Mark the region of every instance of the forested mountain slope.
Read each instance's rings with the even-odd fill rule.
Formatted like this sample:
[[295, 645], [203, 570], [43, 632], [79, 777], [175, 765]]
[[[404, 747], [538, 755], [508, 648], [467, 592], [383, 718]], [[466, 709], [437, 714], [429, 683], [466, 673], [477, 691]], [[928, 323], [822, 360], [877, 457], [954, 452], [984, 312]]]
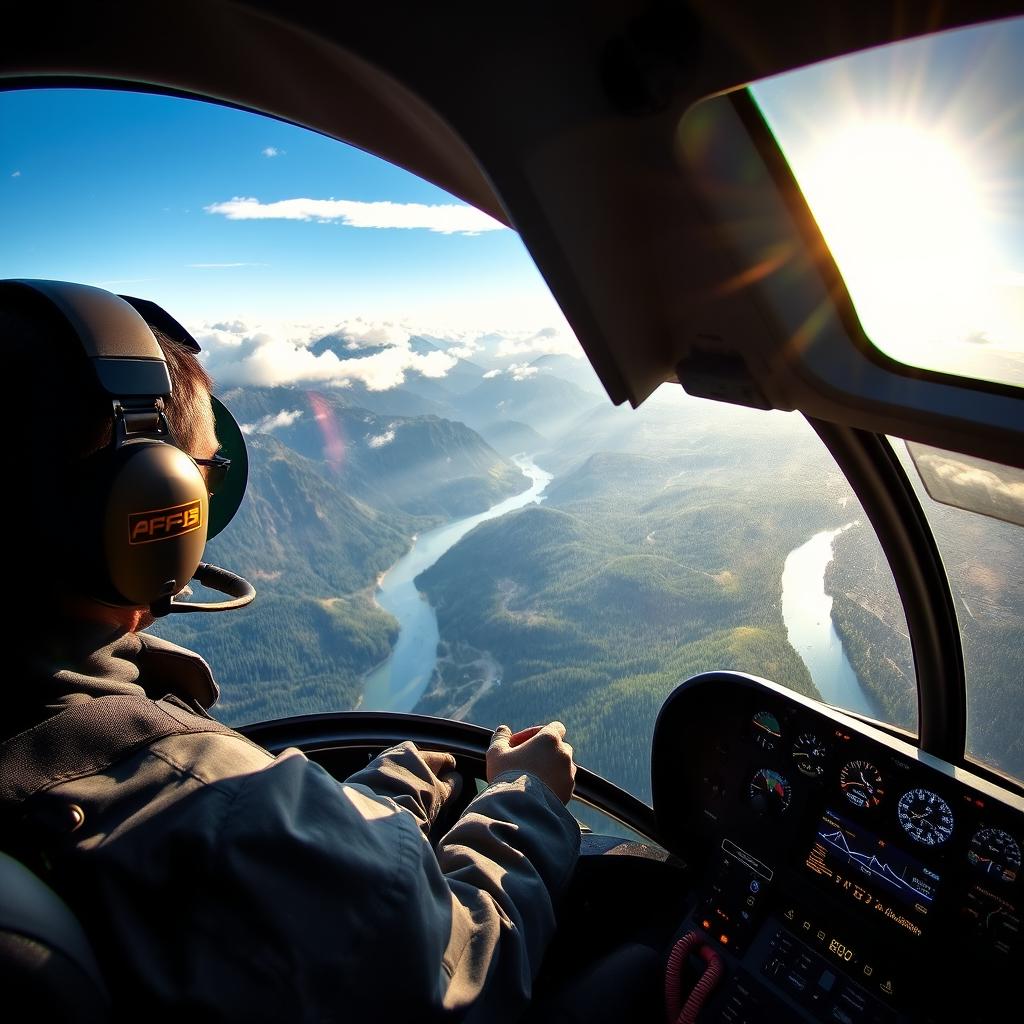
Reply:
[[418, 416], [381, 415], [353, 405], [345, 389], [307, 390], [282, 388], [233, 388], [223, 398], [238, 420], [256, 432], [271, 430], [281, 442], [318, 465], [324, 475], [350, 495], [358, 497], [379, 508], [394, 508], [410, 515], [428, 517], [428, 525], [480, 511], [526, 488], [530, 483], [517, 468], [466, 425], [432, 415]]
[[257, 587], [258, 598], [250, 607], [226, 614], [172, 616], [157, 623], [152, 631], [201, 652], [214, 668], [224, 694], [217, 714], [231, 723], [333, 708], [353, 707], [361, 692], [361, 675], [387, 655], [397, 634], [397, 623], [372, 602], [372, 588], [377, 577], [407, 549], [411, 520], [386, 515], [343, 493], [309, 461], [272, 437], [258, 435], [249, 437], [250, 478], [245, 501], [227, 530], [208, 544], [205, 559], [243, 575]]
[[[643, 453], [596, 452], [550, 484], [546, 502], [477, 527], [416, 581], [437, 609], [443, 643], [453, 661], [442, 661], [440, 676], [418, 710], [448, 714], [459, 710], [475, 722], [527, 724], [555, 717], [567, 722], [583, 762], [637, 793], [646, 793], [649, 740], [658, 708], [669, 690], [682, 678], [712, 668], [731, 668], [769, 677], [806, 694], [817, 694], [804, 665], [789, 644], [781, 615], [781, 575], [787, 553], [819, 530], [842, 525], [848, 518], [849, 489], [805, 424], [781, 418], [739, 439], [705, 431], [666, 432]], [[471, 697], [471, 684], [457, 666], [485, 650], [501, 665], [501, 683]]]

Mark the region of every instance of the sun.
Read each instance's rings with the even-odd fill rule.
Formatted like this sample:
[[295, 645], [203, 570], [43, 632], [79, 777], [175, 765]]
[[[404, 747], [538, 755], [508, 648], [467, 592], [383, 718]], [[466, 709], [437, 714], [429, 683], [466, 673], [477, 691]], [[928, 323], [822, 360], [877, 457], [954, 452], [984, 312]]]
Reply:
[[902, 361], [920, 365], [934, 359], [934, 348], [963, 343], [982, 330], [986, 296], [996, 275], [996, 257], [990, 239], [991, 214], [985, 203], [984, 179], [968, 158], [965, 147], [937, 127], [908, 120], [855, 120], [836, 126], [801, 157], [796, 168], [800, 186], [844, 279], [867, 334], [880, 348]]

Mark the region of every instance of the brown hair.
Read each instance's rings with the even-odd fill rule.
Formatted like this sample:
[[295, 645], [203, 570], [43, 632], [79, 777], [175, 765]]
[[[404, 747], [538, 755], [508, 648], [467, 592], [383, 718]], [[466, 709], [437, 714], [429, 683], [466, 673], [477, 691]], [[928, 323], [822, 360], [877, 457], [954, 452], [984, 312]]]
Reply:
[[195, 457], [200, 439], [206, 437], [213, 429], [212, 412], [209, 399], [213, 389], [213, 381], [194, 353], [164, 334], [158, 329], [152, 328], [166, 360], [171, 380], [172, 390], [165, 407], [168, 420], [177, 442], [185, 450]]

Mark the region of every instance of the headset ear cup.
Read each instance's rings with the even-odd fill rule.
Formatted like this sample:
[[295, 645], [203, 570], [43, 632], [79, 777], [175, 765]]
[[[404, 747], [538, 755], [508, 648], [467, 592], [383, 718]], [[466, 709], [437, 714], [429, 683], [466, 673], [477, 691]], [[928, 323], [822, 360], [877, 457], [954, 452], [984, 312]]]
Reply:
[[208, 531], [209, 503], [205, 478], [197, 465], [183, 451], [165, 442], [148, 439], [127, 443], [115, 453], [97, 498], [103, 513], [98, 546], [104, 571], [92, 590], [100, 599], [130, 606], [150, 605], [181, 590], [193, 576], [202, 559]]

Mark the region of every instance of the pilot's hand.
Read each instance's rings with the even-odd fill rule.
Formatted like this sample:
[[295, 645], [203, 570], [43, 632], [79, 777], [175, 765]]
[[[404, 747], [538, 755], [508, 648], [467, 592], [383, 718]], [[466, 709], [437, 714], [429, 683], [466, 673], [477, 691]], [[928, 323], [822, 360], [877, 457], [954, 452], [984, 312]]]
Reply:
[[545, 726], [535, 726], [513, 734], [508, 726], [502, 725], [495, 731], [486, 755], [486, 773], [488, 782], [506, 772], [528, 772], [540, 778], [564, 803], [568, 803], [573, 794], [576, 769], [573, 759], [573, 748], [564, 741], [566, 731], [563, 723], [555, 721]]
[[462, 790], [462, 777], [456, 768], [456, 760], [452, 754], [439, 751], [419, 750], [419, 755], [426, 765], [447, 789], [447, 793], [444, 797], [445, 802], [453, 798], [457, 798]]

